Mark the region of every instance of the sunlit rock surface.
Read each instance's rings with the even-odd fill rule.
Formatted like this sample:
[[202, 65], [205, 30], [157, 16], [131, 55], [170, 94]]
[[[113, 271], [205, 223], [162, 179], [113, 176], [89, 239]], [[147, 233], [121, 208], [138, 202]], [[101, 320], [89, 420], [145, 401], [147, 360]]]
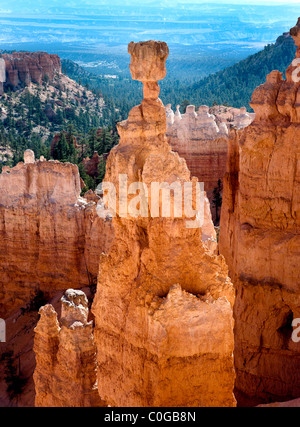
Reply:
[[96, 351], [93, 334], [93, 322], [88, 320], [89, 311], [87, 298], [84, 292], [68, 288], [61, 300], [61, 318], [59, 324], [57, 314], [52, 305], [48, 304], [39, 310], [40, 319], [35, 329], [34, 349], [36, 360], [36, 366], [34, 374], [35, 390], [36, 395], [35, 402], [35, 407], [88, 407], [105, 406], [105, 402], [101, 401], [97, 390]]
[[27, 150], [24, 156], [25, 163], [21, 162], [13, 168], [4, 167], [0, 177], [0, 317], [6, 318], [11, 311], [29, 302], [39, 290], [51, 297], [58, 290], [66, 289], [68, 282], [79, 288], [96, 282], [101, 251], [107, 251], [114, 235], [111, 222], [99, 217], [96, 211], [97, 203], [80, 197], [81, 190], [79, 173], [76, 165], [54, 161], [34, 160], [34, 152]]
[[[96, 296], [92, 308], [95, 319], [95, 338], [98, 362], [98, 388], [101, 398], [112, 406], [236, 406], [233, 390], [235, 375], [233, 367], [233, 316], [234, 290], [227, 273], [227, 267], [223, 257], [213, 255], [215, 234], [207, 197], [204, 201], [204, 223], [202, 228], [188, 228], [185, 215], [155, 216], [147, 203], [145, 192], [152, 182], [182, 184], [193, 182], [185, 160], [172, 150], [165, 136], [167, 126], [165, 109], [159, 98], [159, 87], [156, 80], [165, 77], [165, 61], [168, 55], [168, 46], [162, 42], [149, 41], [129, 44], [132, 77], [144, 83], [144, 98], [141, 104], [132, 109], [127, 120], [118, 124], [120, 144], [112, 149], [107, 162], [105, 181], [114, 184], [117, 189], [117, 197], [123, 190], [119, 185], [120, 173], [127, 178], [126, 188], [139, 181], [142, 194], [137, 204], [136, 193], [124, 196], [126, 204], [119, 205], [112, 220], [116, 236], [109, 253], [101, 256]], [[127, 211], [138, 204], [139, 215], [133, 216]], [[154, 208], [162, 208], [160, 199]]]
[[[293, 340], [293, 320], [300, 318], [300, 271], [299, 267], [300, 251], [300, 160], [299, 142], [300, 138], [300, 90], [299, 65], [298, 61], [293, 61], [286, 71], [286, 80], [282, 80], [282, 73], [274, 71], [268, 75], [266, 83], [259, 86], [252, 95], [251, 104], [256, 114], [254, 122], [243, 130], [232, 132], [229, 144], [228, 167], [224, 182], [224, 186], [219, 247], [229, 266], [230, 276], [237, 290], [234, 312], [235, 316], [235, 360], [237, 379], [236, 385], [241, 395], [258, 402], [280, 401], [300, 397], [300, 351], [299, 344]], [[290, 31], [297, 45], [296, 59], [300, 59], [299, 24]]]

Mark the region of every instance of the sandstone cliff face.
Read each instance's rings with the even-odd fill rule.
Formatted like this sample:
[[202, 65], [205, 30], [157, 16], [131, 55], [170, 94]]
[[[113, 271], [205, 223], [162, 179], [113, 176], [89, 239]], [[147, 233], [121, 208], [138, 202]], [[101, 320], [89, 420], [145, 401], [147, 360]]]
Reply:
[[61, 72], [61, 63], [60, 58], [56, 55], [50, 54], [43, 52], [15, 52], [11, 54], [1, 54], [0, 75], [0, 81], [3, 82], [1, 95], [3, 92], [3, 86], [7, 86], [14, 90], [23, 85], [28, 86], [31, 82], [41, 84], [46, 75], [51, 81], [55, 74]]
[[61, 300], [61, 319], [59, 324], [57, 314], [52, 305], [48, 304], [39, 310], [40, 319], [35, 329], [34, 349], [36, 357], [36, 368], [33, 376], [35, 384], [35, 407], [90, 407], [105, 406], [104, 402], [100, 399], [97, 388], [96, 349], [93, 334], [93, 322], [88, 320], [89, 311], [87, 298], [84, 292], [68, 288]]
[[67, 283], [72, 282], [73, 286], [80, 288], [95, 280], [98, 272], [99, 258], [102, 251], [107, 251], [113, 236], [112, 223], [101, 218], [96, 214], [96, 202], [89, 202], [80, 196], [80, 180], [77, 166], [71, 164], [54, 161], [35, 161], [32, 153], [25, 153], [25, 163], [20, 163], [12, 169], [5, 167], [0, 175], [0, 317], [4, 318], [13, 310], [29, 301], [38, 289], [52, 296], [58, 290], [65, 290]]
[[[292, 320], [300, 317], [299, 265], [300, 229], [300, 154], [298, 142], [300, 138], [300, 124], [299, 104], [300, 84], [297, 78], [297, 61], [286, 69], [286, 80], [282, 79], [282, 73], [274, 71], [268, 75], [266, 83], [258, 87], [253, 93], [251, 104], [256, 114], [254, 122], [245, 129], [231, 134], [228, 158], [228, 167], [224, 182], [224, 187], [220, 234], [220, 252], [224, 255], [229, 267], [230, 274], [237, 291], [235, 307], [235, 359], [237, 378], [237, 389], [250, 398], [262, 401], [286, 399], [300, 397], [300, 345], [292, 340]], [[300, 58], [299, 23], [291, 32], [298, 46], [296, 58]]]
[[[126, 188], [135, 182], [139, 182], [142, 196], [138, 203], [131, 195], [124, 197], [129, 209], [118, 204], [113, 222], [116, 237], [109, 254], [101, 256], [97, 292], [92, 308], [95, 318], [95, 341], [97, 346], [99, 395], [111, 406], [234, 406], [233, 384], [235, 376], [233, 366], [233, 322], [232, 307], [234, 300], [233, 287], [227, 275], [227, 267], [222, 256], [217, 256], [209, 249], [215, 237], [208, 202], [205, 198], [205, 220], [202, 228], [187, 228], [185, 215], [176, 217], [173, 213], [169, 216], [154, 215], [147, 204], [146, 190], [152, 182], [164, 183], [191, 183], [190, 174], [185, 161], [172, 151], [166, 139], [166, 116], [164, 106], [158, 97], [159, 89], [157, 81], [165, 76], [165, 61], [169, 50], [165, 43], [150, 41], [129, 44], [128, 50], [131, 55], [130, 69], [133, 79], [141, 80], [144, 85], [144, 98], [141, 104], [132, 109], [127, 120], [118, 124], [120, 144], [112, 149], [107, 162], [105, 181], [114, 185], [123, 202], [122, 189], [119, 185], [120, 174], [127, 177]], [[129, 213], [133, 203], [139, 206], [139, 213], [135, 216]], [[155, 207], [162, 208], [161, 199]], [[155, 197], [151, 190], [151, 200]]]
[[[218, 106], [212, 108], [213, 114], [211, 114], [209, 107], [204, 105], [199, 107], [196, 113], [195, 106], [191, 105], [187, 106], [185, 114], [180, 114], [178, 105], [175, 113], [172, 111], [170, 103], [166, 106], [167, 124], [167, 139], [173, 150], [179, 153], [186, 161], [189, 169], [192, 175], [198, 178], [199, 182], [204, 182], [204, 188], [211, 203], [213, 202], [213, 191], [218, 185], [218, 181], [223, 179], [226, 169], [226, 163], [228, 144], [228, 129], [233, 126], [240, 128], [247, 126], [252, 122], [253, 118], [247, 113], [245, 108], [235, 109]], [[212, 209], [213, 219], [216, 219], [215, 209]]]

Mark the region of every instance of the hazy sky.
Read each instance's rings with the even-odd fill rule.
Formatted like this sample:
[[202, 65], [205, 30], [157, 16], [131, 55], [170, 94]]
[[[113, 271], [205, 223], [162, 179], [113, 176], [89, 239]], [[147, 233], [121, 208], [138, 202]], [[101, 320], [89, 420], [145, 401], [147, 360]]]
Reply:
[[185, 45], [209, 45], [213, 51], [215, 43], [227, 43], [231, 50], [242, 51], [259, 49], [269, 43], [274, 43], [277, 37], [294, 26], [300, 14], [300, 0], [0, 0], [0, 44], [41, 43], [73, 43], [77, 45], [124, 44], [132, 40], [162, 39], [170, 44]]
[[2, 12], [17, 8], [25, 8], [32, 4], [38, 7], [40, 6], [57, 7], [61, 6], [70, 7], [94, 6], [119, 4], [128, 5], [132, 4], [133, 5], [149, 4], [157, 6], [165, 6], [170, 5], [174, 6], [178, 4], [183, 5], [186, 3], [195, 4], [204, 4], [202, 3], [211, 4], [215, 3], [228, 4], [247, 4], [252, 5], [256, 4], [269, 5], [276, 5], [281, 4], [286, 5], [293, 4], [291, 5], [299, 4], [300, 9], [300, 0], [143, 0], [141, 4], [141, 0], [63, 0], [38, 0], [34, 1], [28, 0], [0, 0], [0, 8]]

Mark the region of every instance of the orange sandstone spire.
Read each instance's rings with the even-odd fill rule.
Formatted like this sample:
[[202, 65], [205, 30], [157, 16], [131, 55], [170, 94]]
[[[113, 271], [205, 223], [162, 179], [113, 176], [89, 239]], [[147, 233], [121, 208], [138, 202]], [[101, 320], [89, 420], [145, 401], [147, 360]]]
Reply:
[[[166, 43], [153, 41], [130, 43], [128, 48], [131, 58], [130, 70], [133, 78], [142, 81], [144, 85], [144, 100], [130, 111], [128, 119], [118, 124], [120, 143], [112, 149], [107, 162], [105, 182], [116, 188], [116, 197], [122, 203], [117, 203], [113, 219], [115, 238], [109, 254], [101, 256], [96, 296], [92, 308], [95, 318], [95, 340], [97, 348], [98, 370], [98, 389], [101, 397], [111, 406], [236, 406], [233, 390], [235, 375], [233, 367], [233, 322], [232, 307], [234, 300], [234, 290], [227, 273], [227, 267], [223, 257], [215, 255], [215, 234], [207, 198], [203, 196], [203, 219], [201, 228], [192, 228], [187, 226], [185, 213], [175, 215], [175, 210], [181, 206], [174, 203], [170, 215], [161, 215], [164, 200], [161, 194], [156, 205], [152, 206], [154, 195], [151, 185], [155, 182], [164, 186], [173, 185], [173, 190], [197, 182], [191, 178], [185, 160], [172, 151], [166, 139], [166, 117], [164, 105], [158, 97], [159, 89], [157, 81], [165, 76], [165, 61], [169, 52]], [[145, 193], [149, 190], [151, 196], [147, 198]], [[139, 204], [135, 199], [139, 191]], [[120, 176], [127, 178], [120, 182]]]

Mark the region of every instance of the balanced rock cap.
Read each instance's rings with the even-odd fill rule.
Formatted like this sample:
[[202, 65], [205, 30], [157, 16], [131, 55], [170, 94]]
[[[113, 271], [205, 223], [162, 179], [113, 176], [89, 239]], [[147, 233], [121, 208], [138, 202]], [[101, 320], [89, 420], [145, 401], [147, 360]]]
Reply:
[[128, 52], [131, 56], [131, 62], [129, 66], [131, 74], [133, 79], [144, 82], [155, 82], [164, 78], [166, 74], [165, 62], [169, 53], [169, 48], [165, 42], [149, 40], [150, 41], [138, 42], [139, 43], [130, 42], [128, 46]]

